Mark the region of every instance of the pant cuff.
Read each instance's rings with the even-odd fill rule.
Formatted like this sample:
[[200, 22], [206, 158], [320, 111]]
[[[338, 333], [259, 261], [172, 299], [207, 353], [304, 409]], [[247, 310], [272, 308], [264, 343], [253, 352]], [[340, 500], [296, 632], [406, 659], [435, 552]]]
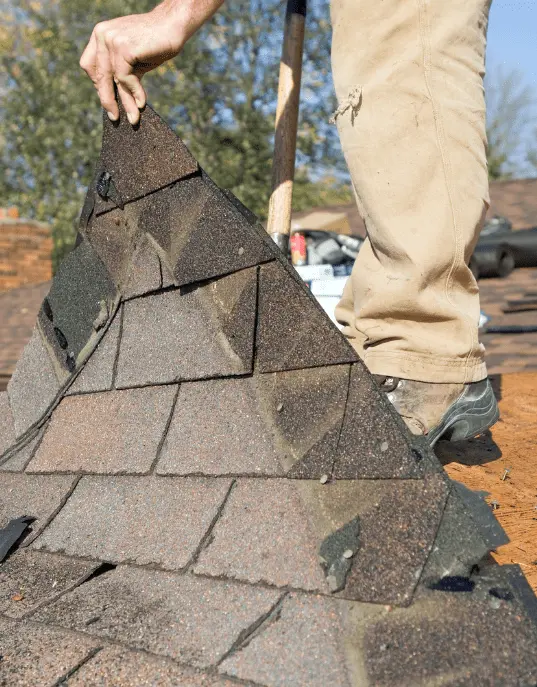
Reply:
[[429, 357], [410, 352], [369, 351], [361, 349], [358, 353], [371, 373], [381, 375], [397, 377], [417, 381], [433, 383], [469, 383], [481, 381], [487, 377], [487, 369], [484, 360], [478, 359], [461, 360]]

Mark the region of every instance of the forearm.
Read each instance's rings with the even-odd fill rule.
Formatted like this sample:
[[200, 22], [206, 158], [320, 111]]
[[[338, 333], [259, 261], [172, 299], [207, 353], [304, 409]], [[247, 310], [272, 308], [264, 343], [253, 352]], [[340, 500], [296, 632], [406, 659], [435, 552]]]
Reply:
[[222, 5], [225, 0], [165, 0], [153, 10], [153, 13], [166, 16], [174, 28], [182, 45], [209, 19], [211, 18]]

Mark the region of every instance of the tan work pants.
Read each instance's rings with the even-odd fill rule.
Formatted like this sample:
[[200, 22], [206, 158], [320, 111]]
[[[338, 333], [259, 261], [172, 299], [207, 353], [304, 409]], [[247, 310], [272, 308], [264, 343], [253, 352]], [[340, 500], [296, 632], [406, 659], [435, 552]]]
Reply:
[[335, 118], [361, 213], [366, 223], [368, 235], [335, 313], [348, 338], [373, 373], [429, 382], [470, 382], [485, 379], [484, 347], [478, 343], [479, 289], [467, 265], [477, 240], [488, 204], [484, 91], [483, 82], [487, 23], [490, 0], [332, 0], [333, 43], [332, 48], [333, 73], [339, 106]]

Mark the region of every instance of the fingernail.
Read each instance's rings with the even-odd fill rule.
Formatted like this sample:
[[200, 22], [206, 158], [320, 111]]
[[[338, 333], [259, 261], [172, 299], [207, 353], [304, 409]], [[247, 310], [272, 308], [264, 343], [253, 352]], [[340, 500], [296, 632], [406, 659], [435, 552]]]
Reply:
[[131, 125], [135, 125], [137, 120], [136, 119], [135, 115], [131, 113], [127, 113], [127, 118]]
[[107, 111], [107, 115], [110, 121], [115, 122], [117, 119], [116, 115], [109, 111]]

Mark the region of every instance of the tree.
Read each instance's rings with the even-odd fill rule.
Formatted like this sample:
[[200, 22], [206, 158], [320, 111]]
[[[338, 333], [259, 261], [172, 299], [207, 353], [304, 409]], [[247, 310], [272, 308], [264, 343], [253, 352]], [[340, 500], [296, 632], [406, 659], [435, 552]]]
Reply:
[[[0, 183], [0, 204], [17, 204], [26, 215], [53, 223], [56, 260], [72, 245], [76, 221], [100, 143], [101, 113], [93, 87], [78, 66], [79, 57], [94, 24], [103, 19], [128, 13], [148, 11], [155, 3], [151, 0], [94, 0], [89, 4], [76, 0], [20, 0], [4, 20], [0, 36], [1, 62], [7, 76], [3, 88], [0, 115], [1, 161], [6, 173]], [[228, 4], [188, 43], [181, 56], [145, 77], [149, 100], [179, 134], [215, 181], [230, 190], [263, 219], [268, 205], [277, 81], [285, 6], [278, 0], [238, 0]], [[329, 31], [327, 0], [312, 5], [308, 21], [298, 146], [300, 167], [297, 177], [298, 209], [324, 187], [310, 180], [330, 172], [337, 180], [329, 186], [339, 195], [339, 175], [343, 167], [335, 129], [326, 123], [335, 104], [329, 73]]]
[[516, 176], [527, 176], [537, 168], [531, 161], [537, 157], [533, 144], [527, 135], [535, 116], [535, 94], [530, 87], [524, 85], [522, 75], [516, 71], [505, 72], [501, 69], [497, 69], [485, 78], [485, 88], [487, 104], [487, 125], [489, 178], [494, 179], [507, 179]]

